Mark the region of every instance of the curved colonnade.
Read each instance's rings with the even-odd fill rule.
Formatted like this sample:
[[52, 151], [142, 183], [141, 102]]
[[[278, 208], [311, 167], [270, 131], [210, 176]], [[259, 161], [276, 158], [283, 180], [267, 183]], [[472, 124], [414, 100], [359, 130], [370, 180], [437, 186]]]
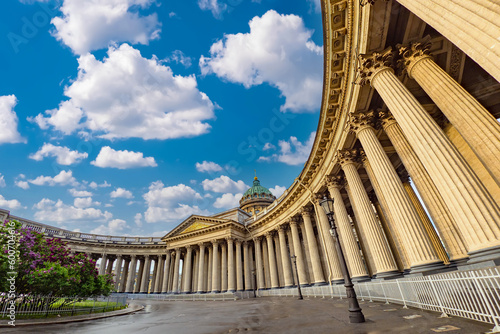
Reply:
[[318, 202], [325, 196], [334, 199], [336, 222], [352, 280], [387, 279], [397, 277], [500, 264], [500, 125], [496, 119], [500, 117], [500, 41], [500, 7], [496, 1], [398, 0], [323, 0], [324, 64], [324, 86], [320, 119], [312, 152], [301, 173], [283, 195], [262, 211], [252, 216], [237, 208], [211, 217], [191, 216], [162, 238], [133, 238], [102, 236], [83, 237], [79, 234], [21, 220], [23, 224], [54, 231], [53, 235], [66, 238], [73, 250], [101, 258], [100, 272], [115, 273], [117, 291], [132, 293], [198, 293], [270, 289], [297, 285], [342, 284], [342, 276], [328, 220]]

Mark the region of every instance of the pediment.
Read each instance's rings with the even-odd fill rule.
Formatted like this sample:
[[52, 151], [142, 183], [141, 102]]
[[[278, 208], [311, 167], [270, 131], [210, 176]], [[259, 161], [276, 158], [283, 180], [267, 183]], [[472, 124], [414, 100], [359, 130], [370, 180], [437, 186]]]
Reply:
[[167, 234], [163, 237], [168, 238], [190, 233], [193, 232], [198, 231], [229, 222], [231, 220], [225, 219], [220, 219], [209, 217], [199, 216], [193, 215], [188, 218]]

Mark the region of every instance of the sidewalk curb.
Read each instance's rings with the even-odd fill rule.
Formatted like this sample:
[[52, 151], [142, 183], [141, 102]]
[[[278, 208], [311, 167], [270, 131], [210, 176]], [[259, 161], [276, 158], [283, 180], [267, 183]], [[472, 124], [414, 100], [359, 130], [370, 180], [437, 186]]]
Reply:
[[24, 320], [17, 320], [15, 326], [13, 326], [6, 324], [0, 324], [0, 328], [10, 328], [20, 326], [26, 326], [47, 325], [60, 324], [76, 322], [80, 322], [106, 318], [125, 315], [131, 314], [140, 311], [144, 310], [144, 305], [133, 305], [126, 309], [109, 312], [105, 314], [97, 314], [89, 316], [85, 315], [81, 316], [68, 317], [48, 320], [49, 321], [31, 321], [30, 319]]

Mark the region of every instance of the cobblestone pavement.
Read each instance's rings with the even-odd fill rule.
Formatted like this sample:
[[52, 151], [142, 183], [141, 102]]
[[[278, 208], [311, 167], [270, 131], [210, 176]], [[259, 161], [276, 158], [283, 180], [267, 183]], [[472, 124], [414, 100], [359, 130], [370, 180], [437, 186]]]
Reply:
[[178, 334], [239, 333], [244, 332], [267, 333], [304, 333], [308, 334], [335, 333], [341, 334], [432, 333], [464, 334], [485, 333], [492, 329], [493, 325], [475, 322], [456, 317], [440, 318], [438, 313], [422, 311], [415, 309], [404, 309], [399, 305], [388, 305], [381, 303], [360, 302], [367, 321], [362, 324], [349, 324], [348, 320], [347, 301], [336, 299], [310, 299], [298, 300], [294, 298], [260, 298], [234, 301], [216, 302], [167, 302], [143, 300], [134, 301], [130, 303], [147, 305], [144, 310], [130, 315], [76, 323], [30, 327], [2, 328], [1, 333], [87, 333], [126, 334], [130, 333], [165, 334]]

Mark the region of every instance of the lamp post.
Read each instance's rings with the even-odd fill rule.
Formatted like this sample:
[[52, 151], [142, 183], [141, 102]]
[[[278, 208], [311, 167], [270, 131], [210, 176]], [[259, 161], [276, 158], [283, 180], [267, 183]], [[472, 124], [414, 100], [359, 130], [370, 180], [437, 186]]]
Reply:
[[349, 315], [350, 323], [361, 323], [365, 322], [364, 316], [357, 300], [356, 294], [353, 286], [343, 252], [342, 250], [333, 215], [334, 215], [334, 203], [333, 199], [328, 199], [325, 195], [323, 199], [320, 203], [321, 206], [324, 210], [329, 222], [331, 227], [330, 232], [335, 241], [336, 247], [337, 252], [342, 272], [344, 279], [344, 285], [346, 289], [346, 293], [349, 304]]
[[256, 269], [252, 269], [253, 283], [253, 293], [255, 299], [256, 297], [256, 290], [257, 286], [256, 275]]
[[302, 292], [301, 294], [301, 289], [299, 279], [297, 267], [296, 260], [296, 255], [292, 255], [294, 256], [290, 256], [291, 259], [294, 265], [296, 274], [297, 281], [297, 285], [299, 297], [298, 299], [301, 300], [303, 299]]

